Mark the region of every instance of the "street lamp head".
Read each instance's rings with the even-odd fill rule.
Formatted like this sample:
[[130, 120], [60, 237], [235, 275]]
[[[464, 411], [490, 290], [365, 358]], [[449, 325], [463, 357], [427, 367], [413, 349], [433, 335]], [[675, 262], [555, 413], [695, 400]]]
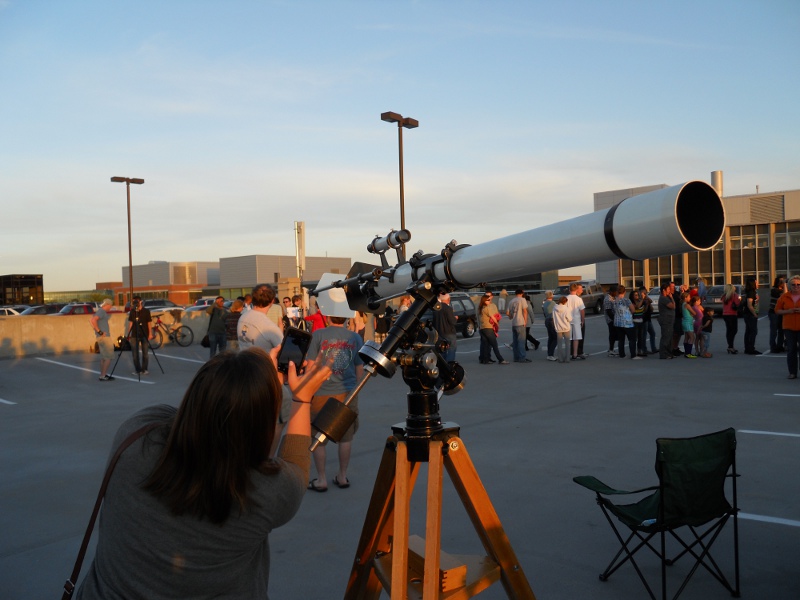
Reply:
[[402, 123], [403, 119], [402, 115], [394, 112], [385, 112], [381, 114], [381, 120], [386, 122], [393, 123]]
[[420, 125], [419, 124], [418, 120], [411, 118], [406, 117], [402, 121], [402, 126], [409, 129], [416, 128]]
[[111, 178], [111, 182], [124, 182], [130, 184], [142, 184], [145, 182], [144, 179], [140, 178], [113, 177], [112, 177]]

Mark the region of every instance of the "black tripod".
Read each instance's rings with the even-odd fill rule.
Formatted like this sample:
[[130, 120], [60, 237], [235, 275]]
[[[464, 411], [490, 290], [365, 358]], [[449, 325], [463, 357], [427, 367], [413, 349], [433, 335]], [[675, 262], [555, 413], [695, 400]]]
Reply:
[[[160, 369], [161, 373], [164, 374], [164, 370], [159, 360], [156, 352], [147, 335], [147, 329], [144, 324], [140, 321], [140, 313], [139, 309], [131, 309], [130, 327], [125, 337], [120, 339], [119, 345], [115, 348], [119, 353], [110, 374], [112, 376], [122, 355], [123, 351], [129, 350], [136, 353], [133, 357], [134, 367], [140, 382], [143, 368], [139, 369], [138, 362], [139, 345], [142, 345], [142, 358], [146, 358], [148, 347]], [[142, 344], [142, 340], [146, 342], [146, 347]], [[130, 341], [133, 336], [133, 342]]]

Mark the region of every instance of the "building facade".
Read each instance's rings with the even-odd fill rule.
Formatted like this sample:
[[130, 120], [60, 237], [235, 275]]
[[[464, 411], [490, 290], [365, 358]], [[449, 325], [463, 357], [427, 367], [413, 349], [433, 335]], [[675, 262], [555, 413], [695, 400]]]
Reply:
[[[708, 285], [743, 284], [750, 278], [756, 279], [761, 287], [770, 287], [777, 275], [790, 275], [800, 273], [800, 190], [751, 194], [726, 197], [722, 196], [721, 172], [714, 172], [712, 177], [721, 196], [726, 215], [726, 226], [722, 237], [712, 249], [652, 258], [640, 261], [622, 260], [597, 263], [597, 279], [604, 284], [621, 283], [629, 289], [643, 285], [649, 289], [667, 281], [692, 284], [701, 276]], [[607, 209], [627, 198], [668, 186], [660, 185], [598, 193], [594, 195], [594, 211]]]
[[[248, 294], [257, 283], [268, 283], [285, 287], [288, 279], [296, 279], [296, 260], [294, 256], [265, 255], [247, 255], [249, 256], [222, 258], [218, 261], [184, 262], [153, 261], [145, 265], [133, 265], [133, 292], [145, 299], [168, 299], [180, 305], [189, 305], [204, 297], [220, 295], [230, 299]], [[318, 257], [306, 257], [306, 268], [303, 275], [303, 281], [316, 281], [324, 272], [347, 274], [351, 265], [350, 258]], [[112, 290], [116, 305], [122, 306], [128, 301], [129, 291], [128, 270], [126, 265], [122, 270], [123, 282]]]
[[12, 274], [0, 276], [0, 305], [32, 305], [44, 303], [43, 278], [42, 274]]

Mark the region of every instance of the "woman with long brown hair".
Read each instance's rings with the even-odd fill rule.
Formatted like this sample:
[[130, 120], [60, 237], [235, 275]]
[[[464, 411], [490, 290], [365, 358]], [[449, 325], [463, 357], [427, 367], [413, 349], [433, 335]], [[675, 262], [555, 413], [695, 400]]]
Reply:
[[298, 377], [291, 363], [288, 377], [293, 396], [293, 408], [277, 458], [269, 458], [281, 401], [281, 377], [274, 366], [278, 348], [270, 355], [256, 347], [238, 353], [222, 352], [203, 365], [191, 382], [178, 409], [163, 404], [141, 410], [123, 424], [115, 436], [111, 454], [133, 432], [150, 423], [155, 426], [123, 452], [113, 472], [104, 498], [96, 555], [76, 598], [183, 598], [194, 597], [267, 598], [270, 557], [268, 539], [271, 530], [289, 521], [298, 509], [307, 485], [310, 463], [310, 399], [330, 373], [330, 368], [307, 363], [305, 375]]
[[495, 362], [491, 358], [492, 350], [499, 364], [510, 364], [501, 356], [497, 342], [497, 333], [499, 326], [500, 315], [496, 307], [492, 301], [493, 294], [487, 291], [481, 299], [477, 310], [478, 314], [480, 341], [480, 345], [479, 360], [481, 364], [488, 364]]

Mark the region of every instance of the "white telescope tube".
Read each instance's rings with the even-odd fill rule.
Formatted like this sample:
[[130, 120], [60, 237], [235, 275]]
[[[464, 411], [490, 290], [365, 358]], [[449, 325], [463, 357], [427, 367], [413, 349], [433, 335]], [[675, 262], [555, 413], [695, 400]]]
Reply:
[[[577, 266], [622, 258], [637, 260], [695, 250], [708, 250], [716, 244], [724, 233], [725, 221], [724, 207], [716, 191], [705, 182], [693, 181], [629, 198], [611, 208], [458, 250], [453, 255], [449, 264], [450, 275], [459, 288], [469, 288], [481, 283], [550, 270]], [[376, 287], [378, 297], [387, 298], [400, 294], [422, 275], [406, 263], [396, 270], [393, 283], [381, 278]], [[437, 281], [447, 281], [446, 266], [443, 262], [434, 266], [433, 275]]]

